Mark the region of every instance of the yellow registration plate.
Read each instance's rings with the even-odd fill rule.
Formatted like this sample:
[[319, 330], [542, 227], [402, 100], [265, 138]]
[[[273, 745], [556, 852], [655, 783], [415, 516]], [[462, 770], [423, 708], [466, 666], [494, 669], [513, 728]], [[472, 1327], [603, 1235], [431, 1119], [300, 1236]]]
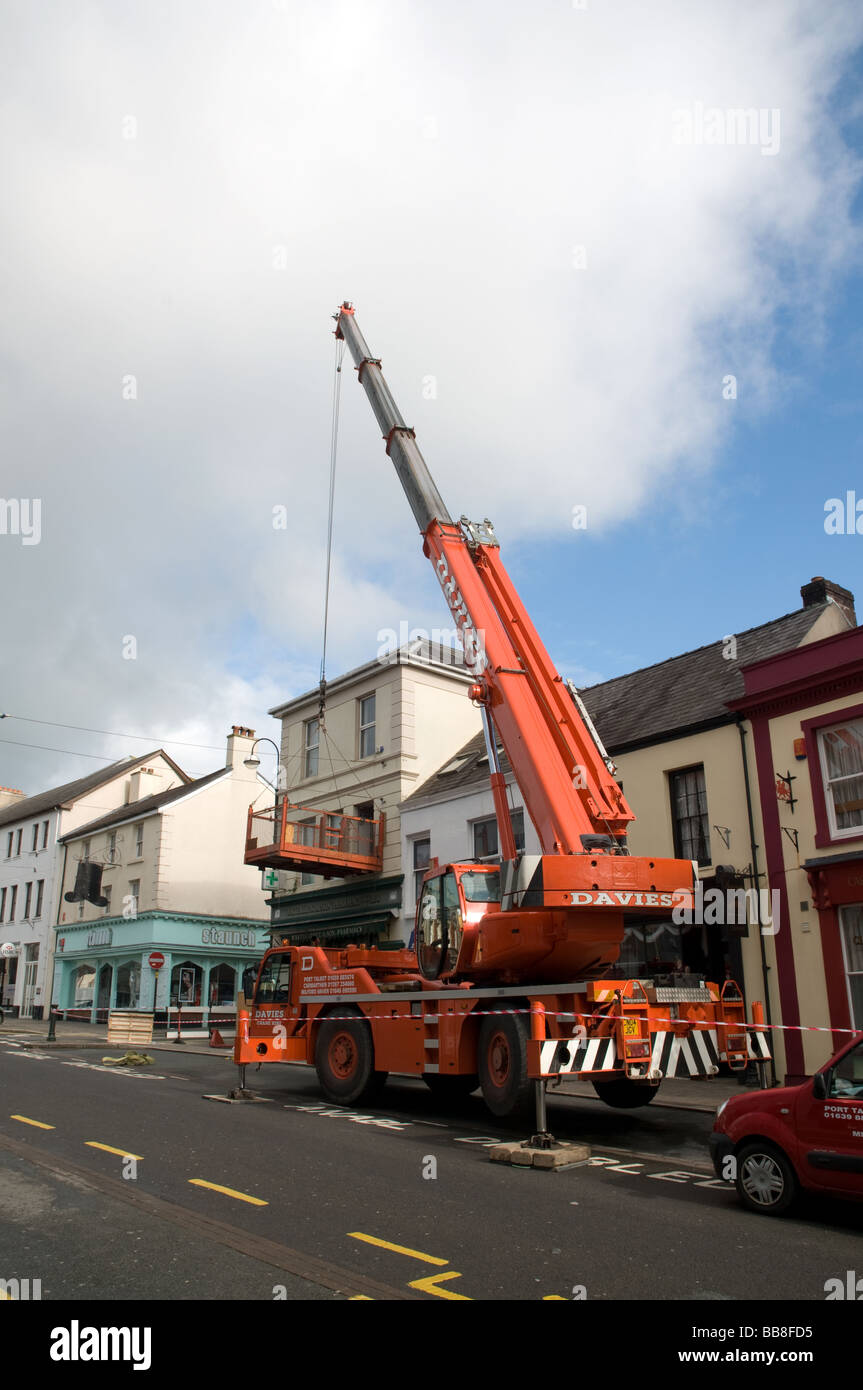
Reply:
[[639, 1036], [639, 1024], [637, 1019], [623, 1019], [623, 1035], [626, 1037], [635, 1036]]

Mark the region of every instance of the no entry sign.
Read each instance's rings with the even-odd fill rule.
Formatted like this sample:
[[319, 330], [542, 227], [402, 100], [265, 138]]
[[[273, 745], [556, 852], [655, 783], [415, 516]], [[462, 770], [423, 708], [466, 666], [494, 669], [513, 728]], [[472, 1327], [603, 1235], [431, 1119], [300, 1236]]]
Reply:
[[160, 970], [165, 965], [165, 956], [160, 952], [152, 952], [149, 956], [148, 963], [151, 968], [156, 971]]

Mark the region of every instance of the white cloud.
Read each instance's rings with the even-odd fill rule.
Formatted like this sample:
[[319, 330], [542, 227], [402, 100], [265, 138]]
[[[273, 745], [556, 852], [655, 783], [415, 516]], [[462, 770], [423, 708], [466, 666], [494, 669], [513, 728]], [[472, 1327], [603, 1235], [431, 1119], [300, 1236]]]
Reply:
[[[4, 320], [6, 496], [42, 496], [44, 541], [28, 551], [0, 536], [4, 592], [21, 596], [6, 608], [7, 707], [77, 723], [206, 731], [215, 744], [236, 718], [260, 723], [265, 704], [315, 682], [319, 657], [332, 355], [329, 314], [349, 295], [453, 514], [492, 515], [502, 539], [567, 533], [573, 503], [587, 503], [592, 528], [609, 528], [710, 466], [737, 419], [780, 398], [774, 337], [778, 312], [792, 311], [793, 332], [814, 341], [853, 241], [848, 207], [859, 175], [827, 105], [863, 23], [858, 6], [783, 0], [704, 6], [677, 1], [568, 4], [342, 3], [238, 6], [212, 1], [173, 7], [70, 3], [46, 17], [36, 6], [7, 16]], [[348, 370], [343, 395], [330, 672], [373, 656], [380, 627], [443, 625], [446, 615], [367, 405]], [[780, 110], [780, 151], [767, 158], [754, 146], [675, 145], [672, 113], [691, 106]], [[140, 632], [142, 655], [132, 672], [118, 653], [123, 633]], [[291, 506], [292, 533], [272, 532], [272, 505]], [[738, 376], [739, 399], [730, 411], [720, 389], [727, 372]], [[122, 400], [121, 379], [135, 374], [138, 400]], [[437, 376], [437, 399], [422, 398], [426, 375]], [[586, 268], [574, 268], [573, 247], [585, 247]]]

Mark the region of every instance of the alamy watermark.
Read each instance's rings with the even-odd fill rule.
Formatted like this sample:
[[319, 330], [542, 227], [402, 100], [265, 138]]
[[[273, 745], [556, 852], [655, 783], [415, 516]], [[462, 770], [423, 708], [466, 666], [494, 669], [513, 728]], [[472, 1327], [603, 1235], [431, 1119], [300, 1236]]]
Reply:
[[824, 519], [824, 531], [829, 535], [839, 534], [845, 535], [863, 534], [863, 496], [858, 502], [855, 491], [848, 490], [844, 499], [836, 498], [828, 499], [824, 505], [824, 510], [827, 514]]
[[728, 889], [710, 888], [705, 890], [700, 880], [693, 894], [673, 893], [672, 921], [677, 925], [689, 926], [694, 925], [735, 925], [743, 927], [751, 922], [760, 925], [762, 935], [770, 936], [778, 934], [780, 913], [780, 891], [763, 889]]
[[698, 100], [691, 107], [677, 108], [672, 114], [673, 142], [678, 145], [706, 145], [715, 146], [746, 145], [758, 147], [762, 155], [772, 156], [778, 154], [780, 146], [780, 108], [722, 108], [707, 106]]
[[0, 499], [0, 536], [19, 536], [23, 545], [30, 546], [39, 544], [41, 540], [41, 516], [42, 502], [40, 498]]
[[0, 1279], [0, 1299], [13, 1301], [41, 1301], [41, 1279], [26, 1279], [12, 1278], [10, 1279]]
[[377, 662], [382, 665], [391, 664], [398, 651], [406, 652], [411, 659], [465, 667], [470, 671], [480, 672], [486, 665], [483, 630], [477, 630], [472, 627], [427, 630], [419, 627], [410, 627], [407, 621], [400, 620], [398, 631], [392, 628], [380, 629], [377, 634]]

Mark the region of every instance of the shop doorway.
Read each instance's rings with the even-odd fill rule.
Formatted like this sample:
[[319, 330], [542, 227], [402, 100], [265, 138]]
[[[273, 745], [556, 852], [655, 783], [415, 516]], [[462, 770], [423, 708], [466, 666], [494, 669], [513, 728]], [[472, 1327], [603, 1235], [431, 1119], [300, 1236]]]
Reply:
[[97, 995], [97, 1011], [108, 1011], [110, 1007], [111, 992], [113, 975], [113, 966], [105, 964], [99, 972], [99, 981]]
[[36, 994], [36, 982], [38, 967], [39, 944], [29, 945], [25, 948], [26, 952], [21, 1013], [23, 1018], [32, 1018]]

